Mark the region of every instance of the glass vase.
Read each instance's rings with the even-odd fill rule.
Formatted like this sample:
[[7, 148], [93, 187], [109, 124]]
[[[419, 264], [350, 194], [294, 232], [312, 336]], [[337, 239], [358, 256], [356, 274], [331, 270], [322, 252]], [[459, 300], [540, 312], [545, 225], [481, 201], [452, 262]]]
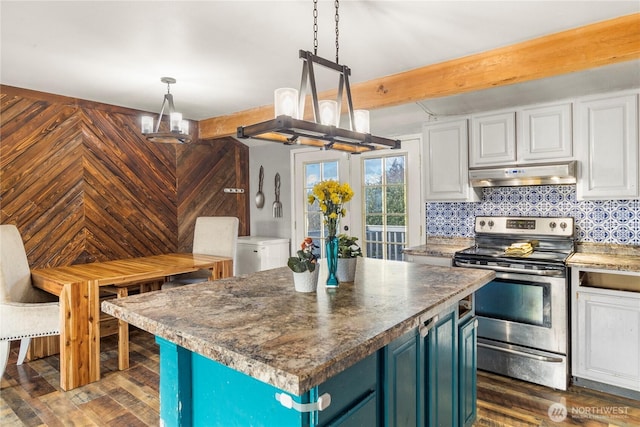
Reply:
[[327, 279], [326, 286], [332, 288], [338, 287], [339, 282], [336, 276], [336, 273], [338, 261], [338, 240], [336, 236], [328, 236], [326, 240], [326, 255], [328, 271], [328, 275]]

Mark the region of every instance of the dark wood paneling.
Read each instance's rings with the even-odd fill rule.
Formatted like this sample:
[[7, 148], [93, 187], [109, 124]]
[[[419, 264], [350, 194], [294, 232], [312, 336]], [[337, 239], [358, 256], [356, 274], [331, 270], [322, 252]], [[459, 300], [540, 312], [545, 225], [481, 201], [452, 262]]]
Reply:
[[[214, 140], [203, 141], [199, 144], [182, 146], [178, 147], [178, 171], [177, 182], [178, 189], [179, 251], [192, 251], [193, 233], [195, 222], [197, 216], [238, 216], [240, 220], [239, 235], [249, 235], [248, 214], [249, 210], [248, 199], [248, 147], [233, 138], [223, 138]], [[244, 188], [246, 193], [224, 193], [224, 188]]]
[[[0, 223], [15, 223], [21, 231], [31, 268], [71, 264], [148, 255], [191, 249], [194, 218], [204, 215], [234, 215], [241, 219], [241, 234], [248, 234], [248, 202], [241, 196], [221, 197], [223, 187], [248, 187], [248, 148], [232, 138], [181, 145], [149, 143], [138, 131], [139, 111], [6, 86], [2, 86], [0, 96], [1, 103], [0, 186]], [[197, 135], [197, 127], [192, 122], [193, 133]]]

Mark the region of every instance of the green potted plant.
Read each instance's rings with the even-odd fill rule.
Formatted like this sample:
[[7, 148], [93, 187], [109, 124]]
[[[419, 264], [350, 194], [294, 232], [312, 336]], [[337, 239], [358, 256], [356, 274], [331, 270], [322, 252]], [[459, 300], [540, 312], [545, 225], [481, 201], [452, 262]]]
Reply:
[[360, 247], [357, 243], [358, 238], [344, 234], [338, 234], [338, 262], [336, 274], [337, 277], [340, 282], [353, 282], [355, 279], [355, 275], [358, 257], [362, 257], [362, 251]]
[[295, 290], [299, 292], [312, 292], [316, 290], [317, 286], [319, 268], [317, 264], [317, 255], [312, 251], [319, 246], [314, 244], [312, 238], [306, 237], [301, 245], [301, 249], [297, 251], [296, 256], [289, 257], [287, 264], [293, 273]]

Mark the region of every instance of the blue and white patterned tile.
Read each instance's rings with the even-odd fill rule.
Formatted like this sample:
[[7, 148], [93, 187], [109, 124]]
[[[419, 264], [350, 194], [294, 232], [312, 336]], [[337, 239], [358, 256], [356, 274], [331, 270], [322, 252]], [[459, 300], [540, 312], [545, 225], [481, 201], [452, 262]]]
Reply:
[[625, 224], [623, 225], [621, 224], [614, 227], [611, 231], [611, 237], [613, 241], [617, 244], [633, 244], [631, 243], [634, 239], [634, 234], [632, 230]]
[[543, 196], [541, 193], [540, 189], [536, 187], [527, 187], [530, 188], [530, 189], [526, 195], [525, 199], [526, 201], [530, 206], [530, 208], [533, 208], [542, 200]]
[[631, 240], [630, 240], [629, 244], [634, 245], [640, 245], [640, 217], [633, 219], [629, 221], [627, 225], [629, 229], [632, 234]]
[[504, 188], [500, 187], [498, 187], [491, 189], [493, 190], [489, 195], [489, 199], [487, 200], [495, 204], [505, 204], [508, 199], [507, 195], [506, 197], [504, 191], [500, 191]]
[[564, 199], [563, 194], [559, 191], [558, 186], [553, 186], [555, 187], [549, 187], [549, 191], [544, 194], [544, 199], [553, 206], [558, 206], [562, 201], [563, 203]]
[[611, 233], [606, 227], [599, 225], [591, 229], [588, 234], [588, 238], [590, 242], [600, 243], [604, 243], [608, 241]]
[[636, 201], [630, 200], [611, 200], [611, 218], [616, 222], [620, 224], [624, 224], [638, 216], [637, 207], [635, 204]]
[[[427, 203], [427, 231], [431, 234], [434, 229], [438, 233], [450, 233], [454, 236], [474, 237], [474, 218], [479, 215], [490, 216], [569, 216], [575, 219], [576, 237], [577, 241], [640, 245], [640, 200], [578, 201], [576, 197], [576, 185], [553, 185], [551, 186], [495, 187], [482, 189], [482, 201], [471, 203]], [[453, 228], [446, 226], [442, 219], [452, 222]], [[432, 226], [432, 221], [437, 221], [436, 227]]]

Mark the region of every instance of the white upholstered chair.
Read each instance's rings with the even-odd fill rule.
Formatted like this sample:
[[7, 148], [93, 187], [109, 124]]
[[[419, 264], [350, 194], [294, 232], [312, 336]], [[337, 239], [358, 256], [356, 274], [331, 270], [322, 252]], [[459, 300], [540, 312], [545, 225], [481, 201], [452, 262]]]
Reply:
[[[197, 217], [195, 225], [192, 252], [198, 254], [214, 255], [218, 256], [229, 257], [233, 258], [233, 273], [235, 276], [236, 268], [236, 261], [237, 243], [239, 224], [239, 219], [235, 217]], [[166, 282], [162, 285], [162, 289], [172, 288], [177, 286], [207, 281], [209, 276], [209, 270], [201, 270], [199, 271], [173, 276]]]
[[21, 340], [17, 365], [23, 364], [31, 338], [60, 334], [60, 307], [56, 297], [38, 289], [32, 286], [30, 270], [24, 246], [18, 229], [13, 225], [0, 225], [0, 379], [4, 373], [7, 364], [11, 341]]

